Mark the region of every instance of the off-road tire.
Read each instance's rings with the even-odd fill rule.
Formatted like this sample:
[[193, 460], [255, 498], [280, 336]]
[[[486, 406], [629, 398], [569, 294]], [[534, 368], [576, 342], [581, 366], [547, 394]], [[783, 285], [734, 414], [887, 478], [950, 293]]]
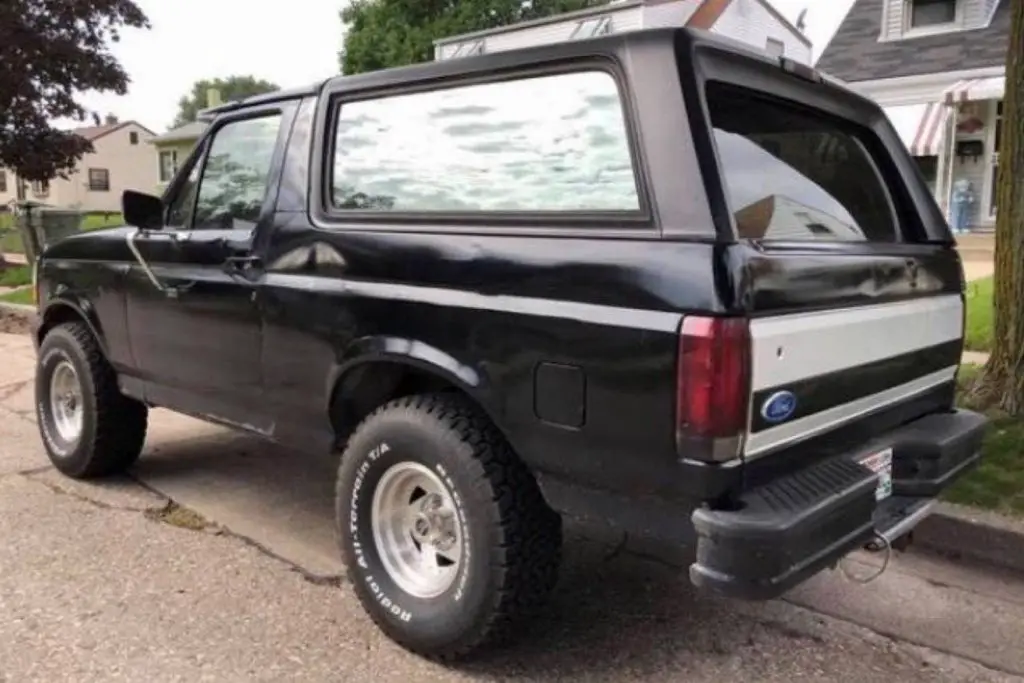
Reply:
[[[116, 374], [105, 358], [89, 327], [80, 322], [69, 322], [53, 327], [41, 342], [38, 355], [35, 384], [35, 398], [37, 422], [48, 457], [56, 469], [67, 476], [78, 479], [90, 479], [122, 472], [136, 461], [144, 445], [148, 419], [147, 405], [120, 393]], [[64, 440], [55, 428], [50, 399], [51, 375], [62, 361], [68, 361], [74, 368], [81, 388], [82, 426], [78, 438], [72, 441]]]
[[[556, 585], [561, 554], [562, 529], [560, 516], [548, 507], [532, 475], [486, 416], [460, 395], [441, 393], [399, 398], [380, 407], [364, 420], [349, 439], [341, 460], [337, 481], [336, 510], [342, 554], [357, 596], [367, 612], [387, 636], [410, 651], [433, 659], [453, 660], [467, 657], [484, 646], [506, 641], [542, 607]], [[462, 542], [462, 556], [454, 584], [438, 597], [422, 600], [400, 589], [387, 573], [375, 544], [371, 518], [372, 499], [383, 474], [394, 464], [411, 461], [441, 473], [468, 531]]]

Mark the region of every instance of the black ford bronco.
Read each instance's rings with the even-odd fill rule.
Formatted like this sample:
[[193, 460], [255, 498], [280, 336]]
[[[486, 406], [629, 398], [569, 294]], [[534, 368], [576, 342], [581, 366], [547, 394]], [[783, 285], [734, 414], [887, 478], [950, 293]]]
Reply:
[[94, 477], [128, 469], [143, 448], [149, 407], [165, 407], [303, 449], [339, 450], [336, 513], [341, 549], [360, 601], [382, 630], [414, 652], [456, 658], [511, 632], [555, 588], [564, 516], [604, 519], [629, 534], [694, 552], [689, 578], [699, 589], [747, 599], [772, 599], [861, 546], [896, 546], [929, 511], [937, 494], [978, 460], [984, 417], [954, 407], [954, 385], [963, 344], [963, 271], [950, 231], [913, 161], [879, 107], [805, 66], [699, 32], [666, 28], [330, 79], [312, 88], [263, 95], [206, 112], [211, 125], [161, 197], [125, 192], [125, 225], [72, 236], [49, 247], [37, 262], [38, 425], [53, 465], [70, 477]]

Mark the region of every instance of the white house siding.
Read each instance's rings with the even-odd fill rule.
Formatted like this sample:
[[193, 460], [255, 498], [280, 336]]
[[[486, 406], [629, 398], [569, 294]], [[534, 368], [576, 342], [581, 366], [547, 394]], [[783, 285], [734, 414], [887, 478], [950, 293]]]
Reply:
[[989, 0], [963, 0], [966, 4], [963, 10], [963, 18], [965, 28], [978, 28], [987, 25], [991, 16], [990, 4]]
[[[676, 0], [672, 2], [643, 3], [628, 1], [609, 5], [604, 12], [584, 13], [549, 22], [528, 23], [521, 26], [510, 26], [503, 30], [453, 37], [435, 44], [435, 58], [439, 60], [518, 49], [536, 45], [555, 43], [593, 35], [590, 30], [599, 26], [607, 33], [620, 33], [647, 28], [684, 27], [700, 4], [700, 0]], [[811, 63], [811, 47], [799, 39], [793, 29], [780, 20], [757, 0], [734, 0], [711, 29], [715, 32], [752, 45], [759, 49], [765, 50], [769, 37], [784, 43], [786, 56], [805, 63]], [[600, 24], [603, 19], [608, 23]]]
[[[471, 34], [456, 42], [438, 45], [435, 50], [436, 59], [446, 59], [473, 54], [474, 48], [490, 53], [512, 50], [538, 45], [568, 41], [574, 37], [574, 32], [585, 32], [606, 16], [610, 19], [610, 32], [617, 33], [641, 29], [643, 25], [643, 7], [639, 5], [630, 5], [617, 9], [613, 4], [603, 13], [527, 26], [477, 37]], [[585, 26], [580, 26], [581, 22], [585, 22]]]
[[643, 8], [643, 28], [649, 28], [677, 27], [685, 25], [699, 7], [699, 0], [678, 0], [680, 1], [648, 5]]
[[907, 0], [886, 0], [883, 10], [884, 14], [882, 25], [882, 39], [893, 39], [898, 38], [902, 35], [904, 26], [904, 12]]
[[[50, 185], [50, 196], [44, 201], [63, 207], [74, 208], [88, 212], [117, 212], [121, 210], [121, 197], [124, 190], [129, 189], [150, 192], [159, 180], [155, 148], [148, 142], [154, 135], [138, 124], [131, 123], [108, 133], [104, 134], [93, 141], [94, 151], [84, 156], [76, 166], [76, 171], [67, 179], [54, 179]], [[109, 191], [94, 191], [89, 189], [88, 168], [106, 169], [109, 173]], [[131, 132], [138, 134], [137, 144], [131, 144]]]
[[764, 49], [769, 39], [780, 41], [785, 47], [785, 56], [809, 65], [812, 60], [811, 47], [796, 37], [791, 29], [782, 23], [773, 13], [757, 0], [734, 0], [712, 28], [712, 32], [736, 39]]

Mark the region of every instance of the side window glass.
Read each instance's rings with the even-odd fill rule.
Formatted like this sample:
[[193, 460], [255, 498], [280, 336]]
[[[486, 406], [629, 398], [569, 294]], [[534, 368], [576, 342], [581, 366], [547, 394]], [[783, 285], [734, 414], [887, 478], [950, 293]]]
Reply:
[[603, 71], [586, 71], [454, 87], [438, 90], [342, 103], [337, 125], [331, 189], [334, 207], [341, 210], [435, 212], [638, 212], [641, 207], [621, 94], [613, 76]]
[[276, 146], [281, 118], [280, 113], [256, 118], [230, 122], [215, 132], [199, 183], [192, 228], [196, 230], [211, 229], [250, 229], [255, 226], [265, 198], [272, 159]]

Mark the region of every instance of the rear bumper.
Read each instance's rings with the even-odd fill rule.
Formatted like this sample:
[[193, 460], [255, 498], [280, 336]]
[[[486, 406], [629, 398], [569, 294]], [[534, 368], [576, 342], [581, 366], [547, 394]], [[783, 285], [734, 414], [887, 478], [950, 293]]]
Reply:
[[[778, 596], [880, 535], [890, 542], [905, 534], [927, 515], [936, 496], [979, 461], [986, 417], [970, 411], [959, 410], [922, 417], [848, 453], [818, 463], [746, 493], [732, 510], [700, 508], [691, 515], [698, 538], [696, 562], [690, 568], [691, 581], [700, 589], [745, 599], [770, 599]], [[893, 495], [876, 502], [877, 475], [858, 462], [859, 458], [892, 447]]]

